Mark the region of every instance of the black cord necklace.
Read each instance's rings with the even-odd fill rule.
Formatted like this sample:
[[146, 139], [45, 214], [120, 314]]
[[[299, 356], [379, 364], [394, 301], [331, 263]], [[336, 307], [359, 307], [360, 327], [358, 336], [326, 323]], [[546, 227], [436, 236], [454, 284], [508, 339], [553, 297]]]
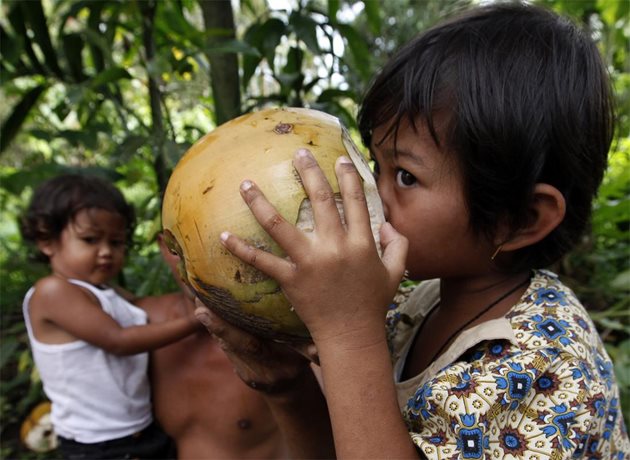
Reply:
[[[477, 314], [466, 322], [450, 335], [448, 339], [443, 344], [439, 350], [433, 356], [429, 363], [429, 365], [434, 362], [437, 357], [441, 354], [444, 349], [451, 341], [455, 337], [463, 330], [472, 323], [486, 313], [500, 302], [531, 281], [529, 276], [525, 280], [509, 290], [483, 309]], [[416, 335], [417, 338], [424, 327], [424, 326], [433, 313], [438, 307], [439, 304], [433, 308], [425, 318]]]

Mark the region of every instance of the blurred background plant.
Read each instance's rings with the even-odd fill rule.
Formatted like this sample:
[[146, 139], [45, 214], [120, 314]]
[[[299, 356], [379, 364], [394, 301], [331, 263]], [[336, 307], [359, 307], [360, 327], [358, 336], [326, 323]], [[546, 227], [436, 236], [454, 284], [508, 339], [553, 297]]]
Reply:
[[[17, 220], [32, 191], [42, 180], [67, 170], [87, 171], [113, 179], [137, 209], [140, 225], [120, 283], [140, 295], [155, 294], [175, 289], [153, 241], [160, 228], [161, 197], [172, 168], [188, 147], [212, 128], [240, 114], [268, 105], [306, 106], [335, 114], [353, 131], [358, 101], [372, 74], [400, 44], [449, 13], [477, 2], [473, 0], [239, 0], [95, 0], [4, 0], [0, 6], [0, 93], [3, 103], [0, 107], [0, 334], [0, 458], [55, 458], [56, 452], [38, 453], [27, 450], [19, 439], [20, 426], [34, 406], [45, 399], [30, 354], [20, 308], [25, 290], [47, 269], [28, 260], [17, 229]], [[606, 179], [596, 204], [592, 229], [580, 246], [555, 267], [585, 302], [606, 342], [622, 391], [622, 403], [626, 419], [630, 421], [630, 243], [630, 2], [623, 0], [538, 0], [541, 4], [570, 15], [583, 24], [598, 42], [614, 80], [619, 116], [617, 134]]]

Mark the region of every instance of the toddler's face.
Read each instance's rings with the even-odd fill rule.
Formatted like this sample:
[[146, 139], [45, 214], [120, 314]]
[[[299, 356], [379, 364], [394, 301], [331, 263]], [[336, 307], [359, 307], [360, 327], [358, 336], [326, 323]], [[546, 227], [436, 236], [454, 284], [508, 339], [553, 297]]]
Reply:
[[115, 277], [123, 267], [126, 250], [126, 222], [121, 215], [97, 208], [80, 210], [63, 230], [58, 240], [46, 243], [42, 249], [49, 257], [53, 272], [67, 278], [78, 279], [96, 285], [106, 283]]
[[410, 241], [407, 259], [407, 269], [411, 279], [425, 279], [443, 277], [469, 276], [478, 272], [481, 267], [486, 267], [493, 247], [490, 243], [479, 238], [469, 229], [469, 213], [465, 202], [461, 172], [452, 155], [439, 149], [431, 137], [423, 122], [416, 123], [418, 130], [414, 130], [408, 122], [403, 120], [399, 128], [396, 147], [392, 135], [378, 145], [373, 144], [379, 141], [387, 130], [386, 126], [377, 128], [374, 132], [371, 153], [375, 163], [375, 172], [379, 193], [383, 201], [387, 220]]

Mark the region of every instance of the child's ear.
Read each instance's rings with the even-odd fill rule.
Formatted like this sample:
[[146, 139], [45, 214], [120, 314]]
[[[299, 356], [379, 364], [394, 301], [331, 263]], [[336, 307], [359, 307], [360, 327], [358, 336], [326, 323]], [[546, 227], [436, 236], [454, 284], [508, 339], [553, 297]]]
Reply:
[[529, 208], [530, 218], [528, 224], [524, 227], [518, 230], [505, 241], [501, 242], [501, 251], [512, 251], [535, 244], [543, 239], [549, 234], [561, 223], [564, 218], [566, 210], [566, 203], [563, 195], [558, 189], [548, 184], [539, 183], [534, 186], [533, 199]]
[[52, 256], [54, 252], [54, 246], [52, 241], [50, 240], [37, 240], [36, 244], [38, 248], [42, 253], [48, 257]]

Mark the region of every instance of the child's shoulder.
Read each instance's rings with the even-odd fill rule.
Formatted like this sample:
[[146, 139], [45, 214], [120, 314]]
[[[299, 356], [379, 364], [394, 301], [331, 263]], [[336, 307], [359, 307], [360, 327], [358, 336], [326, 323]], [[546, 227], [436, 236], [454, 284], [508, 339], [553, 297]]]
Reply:
[[33, 286], [31, 302], [36, 304], [40, 302], [47, 304], [54, 304], [61, 301], [66, 302], [75, 300], [88, 301], [99, 304], [98, 300], [94, 294], [82, 285], [74, 283], [62, 277], [51, 274], [38, 280]]
[[81, 291], [80, 287], [61, 277], [52, 274], [38, 280], [35, 284], [34, 287], [35, 294], [39, 296], [50, 297], [63, 296], [69, 293], [77, 293]]
[[546, 348], [550, 347], [573, 354], [582, 359], [588, 354], [595, 352], [603, 352], [603, 346], [597, 330], [588, 313], [573, 291], [561, 281], [558, 276], [548, 270], [536, 270], [534, 274], [530, 285], [518, 304], [514, 306], [506, 316], [513, 328], [517, 341], [525, 347], [532, 346]]

